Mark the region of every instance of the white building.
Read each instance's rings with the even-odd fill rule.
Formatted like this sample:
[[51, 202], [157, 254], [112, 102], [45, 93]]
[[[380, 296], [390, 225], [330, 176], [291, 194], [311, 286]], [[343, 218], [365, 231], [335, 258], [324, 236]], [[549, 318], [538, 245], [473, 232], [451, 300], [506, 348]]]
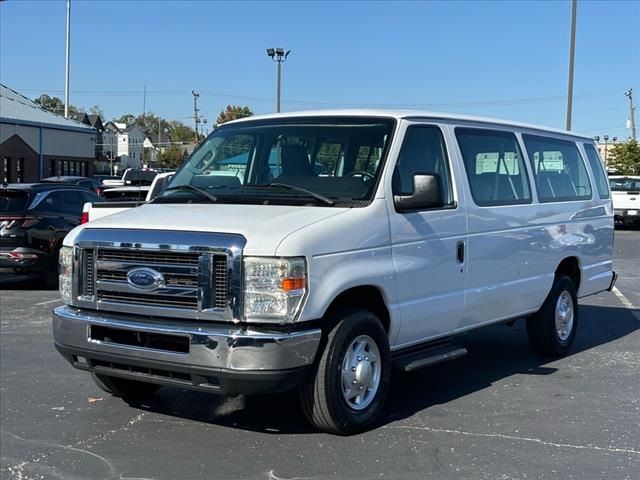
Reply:
[[115, 123], [115, 126], [118, 127], [117, 153], [120, 160], [118, 169], [123, 170], [127, 168], [141, 168], [143, 165], [143, 155], [144, 147], [143, 145], [145, 137], [144, 131], [138, 125], [132, 125], [128, 127], [122, 123]]

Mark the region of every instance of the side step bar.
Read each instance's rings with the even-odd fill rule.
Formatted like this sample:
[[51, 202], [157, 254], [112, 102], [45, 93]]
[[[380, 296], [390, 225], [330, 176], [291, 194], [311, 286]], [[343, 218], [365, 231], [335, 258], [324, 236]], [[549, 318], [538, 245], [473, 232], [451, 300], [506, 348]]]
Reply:
[[440, 363], [462, 357], [467, 354], [466, 348], [455, 345], [451, 343], [443, 343], [445, 344], [430, 345], [419, 350], [415, 350], [405, 353], [400, 352], [392, 358], [393, 367], [401, 371], [409, 372], [434, 365]]

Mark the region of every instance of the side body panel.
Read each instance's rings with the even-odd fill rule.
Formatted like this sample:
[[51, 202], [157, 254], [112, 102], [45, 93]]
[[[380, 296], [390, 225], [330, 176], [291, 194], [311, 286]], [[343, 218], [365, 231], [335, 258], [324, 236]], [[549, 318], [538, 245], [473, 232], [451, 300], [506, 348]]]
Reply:
[[[450, 139], [443, 130], [452, 177], [452, 186], [456, 207], [404, 213], [396, 212], [393, 204], [392, 177], [395, 162], [388, 162], [385, 183], [397, 287], [398, 307], [402, 314], [402, 325], [394, 347], [405, 347], [433, 338], [446, 335], [455, 329], [463, 314], [465, 305], [464, 290], [465, 264], [458, 262], [457, 253], [458, 243], [466, 241], [466, 211], [464, 198], [459, 189], [460, 171], [456, 161], [451, 161], [451, 148]], [[410, 125], [442, 126], [432, 121], [404, 121], [401, 126], [401, 138]]]

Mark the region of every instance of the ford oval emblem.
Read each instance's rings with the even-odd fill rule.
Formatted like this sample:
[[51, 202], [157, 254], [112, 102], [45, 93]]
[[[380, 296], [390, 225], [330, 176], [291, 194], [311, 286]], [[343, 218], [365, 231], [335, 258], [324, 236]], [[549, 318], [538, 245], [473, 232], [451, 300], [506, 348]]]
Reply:
[[128, 284], [135, 288], [143, 290], [153, 290], [164, 286], [165, 280], [163, 274], [150, 268], [134, 268], [127, 273], [127, 278]]

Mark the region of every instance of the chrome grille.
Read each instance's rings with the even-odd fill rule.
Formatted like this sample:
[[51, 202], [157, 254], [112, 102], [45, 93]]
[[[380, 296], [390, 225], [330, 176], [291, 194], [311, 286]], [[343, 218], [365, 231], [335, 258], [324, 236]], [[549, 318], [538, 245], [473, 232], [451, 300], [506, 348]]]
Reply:
[[121, 293], [99, 290], [99, 295], [100, 299], [126, 303], [132, 303], [148, 305], [163, 306], [170, 306], [174, 308], [197, 308], [197, 299], [194, 297], [183, 297], [156, 295], [151, 296], [151, 295], [128, 293]]
[[[242, 319], [242, 252], [247, 240], [242, 235], [223, 233], [161, 230], [84, 228], [73, 241], [79, 253], [75, 258], [73, 271], [74, 307], [99, 310], [146, 317], [150, 321], [160, 317], [169, 317], [173, 319], [219, 321], [237, 321]], [[127, 274], [137, 268], [154, 270], [146, 273], [154, 280], [147, 288], [130, 283]], [[136, 274], [136, 278], [144, 280], [145, 276]]]
[[[224, 254], [118, 249], [106, 249], [85, 250], [85, 259], [90, 259], [84, 262], [85, 294], [89, 294], [87, 289], [90, 281], [91, 287], [91, 295], [95, 295], [99, 308], [105, 310], [114, 309], [122, 311], [124, 306], [144, 306], [199, 311], [215, 309], [222, 310], [228, 308], [229, 290], [228, 256]], [[161, 273], [165, 280], [162, 286], [149, 291], [140, 290], [130, 284], [127, 277], [128, 271], [140, 267], [147, 267]], [[207, 272], [201, 271], [205, 265]]]
[[138, 264], [175, 264], [198, 265], [199, 253], [183, 253], [161, 252], [130, 250], [104, 249], [98, 250], [98, 260], [111, 261], [117, 261], [130, 262]]
[[84, 250], [83, 261], [84, 278], [83, 283], [83, 295], [91, 297], [95, 294], [95, 262], [94, 250]]

